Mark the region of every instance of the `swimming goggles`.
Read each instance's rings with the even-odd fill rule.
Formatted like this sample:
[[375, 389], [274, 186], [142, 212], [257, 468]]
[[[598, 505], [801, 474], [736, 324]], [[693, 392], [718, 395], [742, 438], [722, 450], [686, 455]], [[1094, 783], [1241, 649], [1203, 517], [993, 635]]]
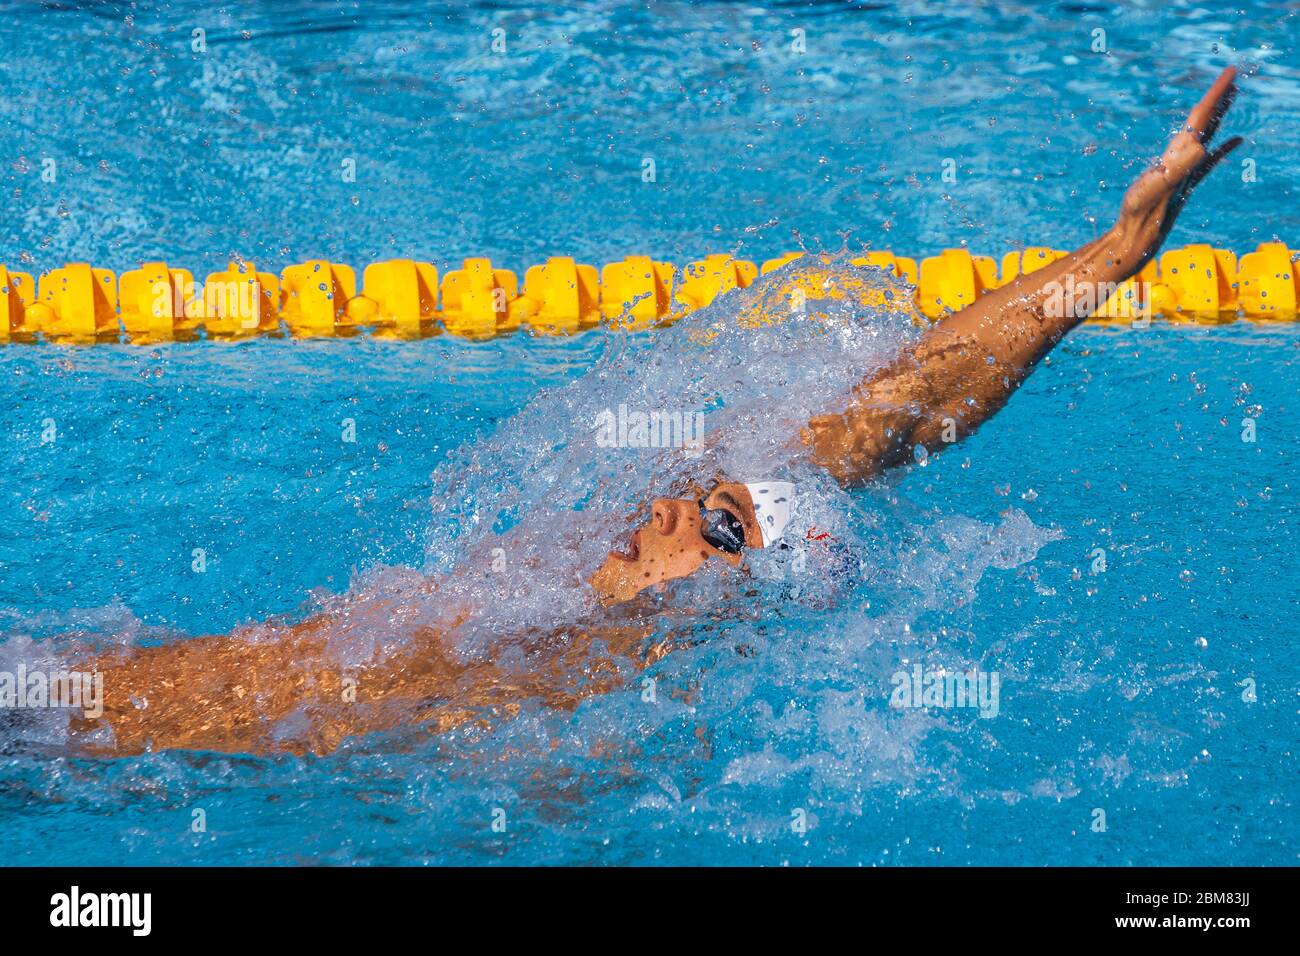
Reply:
[[722, 508], [707, 509], [703, 500], [698, 501], [701, 520], [701, 537], [713, 547], [727, 554], [734, 555], [740, 554], [745, 545], [744, 526], [740, 519], [729, 510]]
[[[749, 492], [762, 542], [761, 546], [765, 548], [781, 537], [791, 517], [791, 503], [794, 487], [792, 483], [780, 481], [748, 482], [745, 486]], [[700, 499], [701, 535], [710, 545], [727, 554], [739, 555], [745, 546], [744, 526], [739, 517], [729, 510], [722, 508], [709, 509], [705, 506], [704, 499]]]

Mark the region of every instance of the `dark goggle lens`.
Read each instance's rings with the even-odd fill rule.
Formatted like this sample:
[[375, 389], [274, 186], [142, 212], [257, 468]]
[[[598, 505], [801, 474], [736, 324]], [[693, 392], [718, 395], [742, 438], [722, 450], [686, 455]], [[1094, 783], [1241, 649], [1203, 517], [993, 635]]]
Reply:
[[719, 550], [732, 555], [740, 554], [745, 545], [743, 524], [735, 515], [724, 509], [707, 509], [702, 500], [699, 504], [701, 519], [701, 535], [705, 541]]

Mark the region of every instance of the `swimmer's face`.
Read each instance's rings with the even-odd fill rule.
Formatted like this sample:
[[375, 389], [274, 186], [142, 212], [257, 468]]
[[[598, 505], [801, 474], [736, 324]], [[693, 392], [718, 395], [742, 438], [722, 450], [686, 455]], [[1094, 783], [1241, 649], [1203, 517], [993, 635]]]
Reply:
[[[742, 555], [706, 540], [699, 499], [659, 498], [652, 502], [650, 520], [633, 533], [625, 551], [610, 551], [608, 558], [592, 577], [590, 583], [604, 604], [613, 604], [628, 600], [647, 588], [690, 575], [711, 560], [721, 560], [734, 567], [741, 565]], [[749, 490], [742, 483], [720, 482], [702, 498], [705, 510], [726, 512], [738, 522], [744, 547], [762, 547], [762, 539]], [[718, 541], [718, 535], [711, 530], [708, 536]]]

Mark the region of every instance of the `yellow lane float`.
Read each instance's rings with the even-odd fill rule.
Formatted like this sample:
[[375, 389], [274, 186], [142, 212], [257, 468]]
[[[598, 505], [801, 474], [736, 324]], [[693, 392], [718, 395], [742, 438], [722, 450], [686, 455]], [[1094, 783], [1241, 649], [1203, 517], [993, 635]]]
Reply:
[[[725, 254], [709, 255], [680, 269], [648, 256], [633, 256], [600, 267], [559, 256], [525, 270], [522, 291], [516, 273], [475, 257], [442, 275], [432, 263], [397, 258], [366, 266], [359, 289], [353, 267], [321, 259], [289, 266], [278, 277], [240, 259], [197, 284], [190, 272], [163, 262], [146, 263], [121, 275], [80, 262], [52, 269], [38, 277], [0, 265], [0, 341], [119, 342], [145, 343], [199, 338], [234, 339], [272, 334], [300, 337], [352, 335], [362, 332], [412, 339], [443, 332], [483, 340], [527, 327], [538, 334], [571, 335], [599, 326], [635, 330], [665, 325], [806, 256], [795, 251], [757, 264]], [[1090, 310], [1096, 323], [1130, 323], [1158, 316], [1175, 322], [1216, 323], [1238, 319], [1296, 321], [1300, 292], [1292, 249], [1274, 241], [1241, 256], [1203, 243], [1170, 250], [1147, 264], [1135, 278], [1101, 291], [1106, 301]], [[915, 309], [930, 322], [971, 303], [986, 292], [1052, 264], [1067, 254], [1044, 246], [1005, 253], [1000, 261], [953, 247], [919, 261], [879, 249], [851, 259], [852, 265], [883, 268], [915, 288]], [[795, 268], [790, 281], [809, 298], [827, 294], [815, 269], [802, 278]], [[884, 297], [866, 287], [853, 291], [868, 303]]]

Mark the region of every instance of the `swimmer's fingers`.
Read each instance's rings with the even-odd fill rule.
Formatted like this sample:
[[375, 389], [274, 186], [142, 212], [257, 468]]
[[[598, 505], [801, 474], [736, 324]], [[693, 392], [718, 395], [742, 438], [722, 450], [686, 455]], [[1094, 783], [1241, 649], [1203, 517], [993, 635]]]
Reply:
[[1227, 67], [1220, 75], [1198, 104], [1189, 114], [1185, 129], [1197, 135], [1200, 142], [1205, 143], [1213, 137], [1236, 95], [1237, 89], [1235, 83], [1237, 72], [1235, 68]]
[[1191, 193], [1213, 169], [1220, 162], [1243, 142], [1242, 137], [1237, 136], [1223, 143], [1201, 161], [1195, 168], [1175, 194], [1167, 217], [1172, 221], [1186, 202]]
[[1223, 71], [1215, 82], [1189, 114], [1182, 130], [1174, 136], [1161, 159], [1161, 163], [1172, 180], [1179, 181], [1193, 174], [1206, 159], [1206, 146], [1217, 131], [1237, 92], [1235, 83], [1236, 69], [1229, 67]]
[[1193, 189], [1211, 172], [1214, 167], [1243, 142], [1243, 137], [1235, 136], [1219, 146], [1203, 160], [1192, 173], [1188, 180], [1185, 193], [1189, 193]]

